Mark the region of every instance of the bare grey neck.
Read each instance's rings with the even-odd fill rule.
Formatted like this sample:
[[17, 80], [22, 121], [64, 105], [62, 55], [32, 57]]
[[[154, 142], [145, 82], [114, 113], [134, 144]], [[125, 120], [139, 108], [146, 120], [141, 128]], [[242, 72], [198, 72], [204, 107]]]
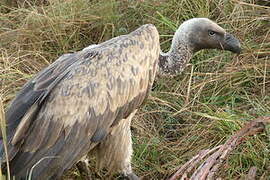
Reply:
[[163, 74], [174, 75], [179, 73], [182, 72], [191, 58], [193, 54], [197, 51], [194, 44], [192, 42], [193, 35], [192, 34], [194, 30], [194, 24], [195, 24], [202, 19], [199, 18], [196, 18], [189, 20], [182, 23], [175, 33], [173, 37], [172, 44], [170, 49], [169, 52], [160, 54], [159, 63], [159, 74]]
[[184, 41], [179, 41], [177, 42], [173, 42], [170, 50], [166, 53], [161, 52], [159, 59], [159, 69], [158, 73], [162, 75], [163, 74], [174, 75], [179, 73], [182, 72], [191, 58], [193, 53], [193, 51], [186, 42], [185, 44]]

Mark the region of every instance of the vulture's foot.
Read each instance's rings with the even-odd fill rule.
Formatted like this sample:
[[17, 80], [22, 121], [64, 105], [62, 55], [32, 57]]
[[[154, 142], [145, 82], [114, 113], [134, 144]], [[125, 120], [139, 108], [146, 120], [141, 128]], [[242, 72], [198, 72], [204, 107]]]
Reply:
[[125, 180], [140, 180], [140, 178], [134, 173], [130, 173], [128, 174], [122, 174], [122, 179]]
[[79, 161], [76, 165], [80, 173], [81, 178], [85, 180], [91, 180], [91, 172], [89, 168], [89, 164], [87, 160], [82, 160], [84, 161]]

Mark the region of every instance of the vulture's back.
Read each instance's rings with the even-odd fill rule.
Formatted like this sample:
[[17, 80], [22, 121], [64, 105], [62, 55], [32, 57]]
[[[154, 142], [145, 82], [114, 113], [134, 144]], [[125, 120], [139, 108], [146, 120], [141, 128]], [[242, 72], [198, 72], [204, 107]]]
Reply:
[[9, 143], [9, 157], [11, 172], [18, 179], [25, 177], [28, 172], [32, 169], [32, 179], [43, 179], [56, 178], [62, 175], [63, 171], [69, 168], [98, 143], [101, 142], [118, 122], [125, 118], [142, 104], [148, 93], [154, 80], [160, 51], [158, 32], [153, 25], [144, 25], [135, 31], [127, 35], [117, 37], [91, 48], [73, 54], [63, 55], [51, 65], [39, 73], [25, 85], [12, 102], [6, 113], [8, 135]]

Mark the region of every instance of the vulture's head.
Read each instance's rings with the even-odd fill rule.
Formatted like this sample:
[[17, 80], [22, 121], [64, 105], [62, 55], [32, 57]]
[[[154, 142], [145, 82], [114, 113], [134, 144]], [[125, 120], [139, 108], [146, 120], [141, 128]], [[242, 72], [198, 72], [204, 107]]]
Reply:
[[176, 32], [172, 43], [177, 46], [178, 42], [183, 43], [180, 41], [185, 41], [184, 43], [187, 44], [192, 51], [196, 52], [203, 49], [215, 49], [228, 50], [232, 52], [237, 53], [239, 54], [241, 50], [239, 40], [232, 35], [228, 33], [221, 27], [214, 22], [206, 18], [193, 18], [182, 23]]

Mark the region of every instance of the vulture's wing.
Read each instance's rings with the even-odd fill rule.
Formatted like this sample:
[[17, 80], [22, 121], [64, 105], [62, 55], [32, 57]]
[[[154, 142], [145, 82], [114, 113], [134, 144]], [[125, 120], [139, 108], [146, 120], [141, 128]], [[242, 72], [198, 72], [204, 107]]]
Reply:
[[27, 82], [13, 100], [6, 112], [5, 116], [7, 127], [7, 131], [10, 135], [16, 128], [20, 122], [22, 118], [33, 104], [36, 103], [41, 104], [43, 100], [53, 88], [68, 72], [67, 68], [71, 66], [72, 64], [76, 63], [76, 58], [75, 54], [65, 54], [60, 57], [53, 63], [49, 66], [40, 72], [32, 79]]
[[[126, 117], [141, 105], [148, 93], [154, 79], [160, 50], [159, 47], [159, 36], [156, 28], [152, 25], [145, 25], [128, 35], [117, 37], [90, 49], [84, 50], [75, 54], [69, 55], [60, 63], [50, 66], [44, 71], [26, 85], [13, 102], [8, 112], [8, 123], [12, 124], [12, 129], [17, 129], [10, 138], [9, 151], [10, 156], [11, 172], [19, 177], [23, 177], [34, 165], [33, 178], [38, 177], [56, 177], [86, 154], [91, 148], [106, 137], [115, 124]], [[19, 112], [16, 111], [17, 108], [23, 108]], [[13, 113], [18, 113], [18, 115], [13, 115]]]
[[[28, 130], [28, 127], [31, 123], [38, 111], [42, 105], [43, 101], [57, 83], [67, 74], [69, 70], [68, 68], [72, 65], [76, 63], [76, 53], [72, 54], [65, 54], [60, 57], [53, 63], [49, 66], [40, 72], [23, 86], [21, 90], [16, 96], [11, 103], [5, 114], [5, 118], [7, 126], [7, 142], [10, 142], [11, 138], [13, 138], [15, 132], [20, 123], [22, 128], [23, 126], [23, 130]], [[2, 136], [0, 136], [0, 152], [2, 162], [3, 160], [3, 149], [4, 151], [2, 140]], [[18, 149], [14, 152], [14, 148], [10, 148], [10, 158], [12, 158], [14, 154]], [[20, 122], [24, 119], [23, 123]]]

